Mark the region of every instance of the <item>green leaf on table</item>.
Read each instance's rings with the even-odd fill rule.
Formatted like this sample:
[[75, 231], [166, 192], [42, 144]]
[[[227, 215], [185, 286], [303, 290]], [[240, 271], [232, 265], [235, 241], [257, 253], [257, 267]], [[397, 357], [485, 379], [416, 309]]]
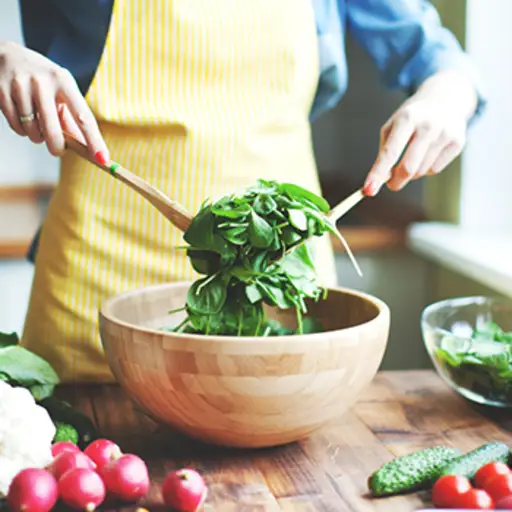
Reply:
[[55, 385], [53, 384], [35, 384], [28, 387], [29, 390], [33, 396], [36, 401], [40, 401], [48, 397], [52, 396], [54, 391]]
[[40, 357], [19, 345], [6, 347], [0, 350], [0, 373], [8, 376], [10, 380], [16, 381], [19, 385], [29, 388], [34, 385], [44, 385], [55, 386], [59, 381], [58, 376], [50, 364]]
[[0, 349], [11, 346], [18, 345], [19, 341], [19, 337], [18, 336], [15, 332], [11, 333], [6, 333], [0, 332]]

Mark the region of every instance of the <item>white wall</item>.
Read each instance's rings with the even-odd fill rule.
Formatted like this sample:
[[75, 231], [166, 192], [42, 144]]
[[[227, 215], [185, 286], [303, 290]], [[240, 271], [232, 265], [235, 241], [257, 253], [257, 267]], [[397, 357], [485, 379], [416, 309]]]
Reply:
[[509, 31], [512, 18], [512, 2], [508, 0], [483, 1], [479, 0], [467, 0], [467, 21], [466, 36], [467, 48], [480, 71], [489, 100], [488, 106], [485, 116], [473, 127], [462, 161], [462, 182], [461, 225], [471, 230], [485, 229], [508, 234], [512, 233], [512, 203], [509, 192], [512, 188], [511, 148], [512, 134], [512, 63], [510, 57], [512, 50], [512, 37]]

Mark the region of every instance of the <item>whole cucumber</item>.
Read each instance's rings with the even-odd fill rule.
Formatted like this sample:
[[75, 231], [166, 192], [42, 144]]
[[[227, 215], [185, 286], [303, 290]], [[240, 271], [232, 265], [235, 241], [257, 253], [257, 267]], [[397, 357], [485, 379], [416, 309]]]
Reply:
[[474, 450], [458, 457], [448, 463], [443, 469], [440, 476], [451, 475], [455, 475], [464, 476], [470, 479], [473, 479], [477, 471], [486, 464], [493, 462], [500, 462], [507, 463], [511, 453], [509, 446], [502, 442], [492, 442], [481, 446]]
[[371, 493], [374, 497], [379, 497], [410, 492], [430, 487], [437, 478], [440, 472], [446, 465], [450, 461], [461, 454], [461, 452], [451, 447], [445, 446], [438, 446], [431, 448], [425, 449], [406, 455], [398, 457], [382, 466], [372, 474], [368, 480], [368, 486]]

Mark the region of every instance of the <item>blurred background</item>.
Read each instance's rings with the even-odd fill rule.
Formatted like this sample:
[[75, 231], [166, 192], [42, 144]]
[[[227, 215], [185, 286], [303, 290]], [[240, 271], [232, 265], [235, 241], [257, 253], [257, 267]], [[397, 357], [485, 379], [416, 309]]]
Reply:
[[[442, 298], [472, 294], [500, 295], [512, 293], [512, 200], [509, 193], [512, 177], [508, 164], [510, 137], [512, 66], [508, 65], [512, 41], [506, 24], [512, 17], [512, 2], [508, 0], [439, 0], [433, 2], [447, 27], [451, 29], [479, 66], [490, 100], [486, 116], [470, 130], [468, 145], [464, 153], [443, 175], [413, 183], [399, 193], [382, 192], [378, 198], [362, 202], [339, 226], [353, 249], [364, 273], [362, 280], [356, 275], [342, 249], [337, 245], [338, 283], [375, 294], [390, 305], [392, 313], [391, 337], [383, 365], [385, 369], [424, 368], [430, 365], [421, 340], [419, 320], [422, 309], [429, 303]], [[42, 218], [58, 174], [58, 161], [47, 154], [45, 147], [36, 146], [12, 133], [2, 117], [0, 127], [0, 331], [22, 331], [34, 267], [25, 259], [28, 246]], [[404, 98], [403, 94], [380, 88], [373, 62], [348, 38], [349, 92], [340, 105], [313, 125], [314, 145], [324, 193], [332, 205], [360, 186], [376, 155], [380, 128]], [[1, 0], [0, 5], [0, 38], [22, 42], [17, 0]]]

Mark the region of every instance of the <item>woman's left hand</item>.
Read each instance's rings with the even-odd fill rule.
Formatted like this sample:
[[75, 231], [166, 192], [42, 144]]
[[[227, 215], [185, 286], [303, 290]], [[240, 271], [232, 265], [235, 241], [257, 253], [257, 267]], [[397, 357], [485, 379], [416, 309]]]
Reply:
[[364, 191], [367, 196], [375, 196], [385, 183], [393, 191], [399, 191], [411, 181], [426, 175], [438, 174], [450, 164], [462, 151], [464, 146], [468, 119], [473, 115], [477, 104], [477, 93], [475, 87], [466, 77], [455, 71], [442, 71], [426, 80], [414, 95], [409, 98], [393, 115], [385, 124], [381, 130], [380, 147], [378, 156], [365, 181]]

